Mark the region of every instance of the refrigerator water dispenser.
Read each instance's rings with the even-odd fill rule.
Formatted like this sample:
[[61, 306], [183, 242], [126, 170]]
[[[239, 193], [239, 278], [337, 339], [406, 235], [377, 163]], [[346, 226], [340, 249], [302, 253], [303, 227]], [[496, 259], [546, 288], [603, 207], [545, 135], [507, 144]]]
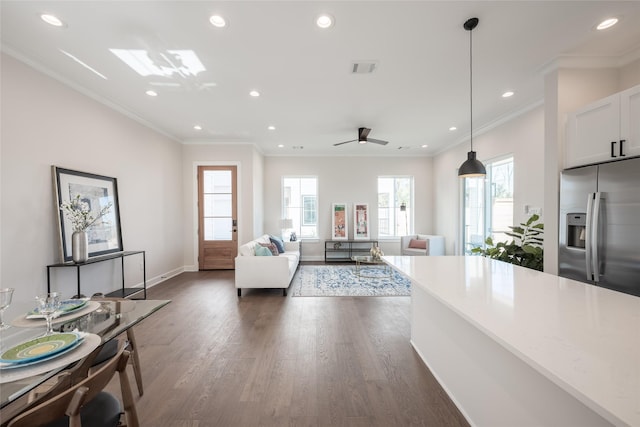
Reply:
[[585, 247], [586, 223], [586, 214], [582, 213], [568, 213], [567, 216], [567, 247], [579, 248], [584, 249]]

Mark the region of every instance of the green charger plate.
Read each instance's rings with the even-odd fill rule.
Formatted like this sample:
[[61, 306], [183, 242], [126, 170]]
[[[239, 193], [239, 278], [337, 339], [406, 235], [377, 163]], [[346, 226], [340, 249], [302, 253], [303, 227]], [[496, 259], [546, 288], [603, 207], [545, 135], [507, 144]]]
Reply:
[[5, 363], [24, 363], [47, 357], [63, 351], [70, 346], [74, 345], [79, 338], [77, 334], [73, 333], [58, 333], [34, 339], [20, 344], [4, 352], [0, 356], [0, 362]]

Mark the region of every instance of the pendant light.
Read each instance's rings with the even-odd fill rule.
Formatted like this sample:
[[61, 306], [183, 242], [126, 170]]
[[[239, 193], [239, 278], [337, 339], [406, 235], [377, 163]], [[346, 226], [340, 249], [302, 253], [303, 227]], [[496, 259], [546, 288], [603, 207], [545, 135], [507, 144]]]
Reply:
[[481, 177], [486, 175], [486, 170], [484, 166], [480, 161], [476, 159], [476, 153], [473, 149], [473, 79], [472, 56], [472, 30], [478, 25], [479, 19], [474, 17], [467, 20], [463, 26], [465, 30], [469, 31], [470, 40], [469, 47], [470, 79], [470, 146], [471, 150], [468, 153], [468, 159], [459, 167], [458, 175], [460, 178]]

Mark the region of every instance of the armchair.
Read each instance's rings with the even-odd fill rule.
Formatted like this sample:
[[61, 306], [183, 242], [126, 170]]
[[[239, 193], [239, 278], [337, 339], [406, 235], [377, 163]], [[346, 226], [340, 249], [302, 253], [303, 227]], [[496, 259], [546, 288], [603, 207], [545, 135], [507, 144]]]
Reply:
[[445, 241], [443, 236], [418, 234], [403, 236], [401, 238], [401, 255], [416, 256], [432, 256], [445, 255]]

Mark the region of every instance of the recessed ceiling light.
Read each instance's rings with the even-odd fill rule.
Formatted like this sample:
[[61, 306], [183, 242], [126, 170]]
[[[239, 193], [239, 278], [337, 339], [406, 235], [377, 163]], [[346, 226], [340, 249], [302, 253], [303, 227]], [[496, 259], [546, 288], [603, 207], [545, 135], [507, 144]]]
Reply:
[[60, 27], [65, 27], [65, 23], [55, 16], [50, 14], [41, 14], [40, 16], [43, 21], [53, 26]]
[[282, 144], [278, 144], [278, 148], [282, 148], [285, 146]]
[[427, 144], [424, 144], [420, 147], [425, 148], [429, 147], [428, 146]]
[[193, 129], [198, 130], [202, 130], [202, 126], [198, 125], [195, 125], [194, 124]]
[[274, 126], [268, 126], [268, 130], [274, 130], [277, 128]]
[[155, 97], [159, 94], [158, 93], [152, 90], [148, 90], [145, 92], [148, 96]]
[[253, 97], [259, 97], [260, 95], [259, 91], [253, 90], [249, 92], [249, 95]]
[[226, 21], [222, 16], [218, 15], [212, 15], [209, 20], [212, 25], [216, 27], [221, 28], [226, 26]]
[[320, 28], [324, 29], [328, 28], [332, 26], [334, 22], [334, 20], [332, 16], [328, 14], [321, 14], [316, 20], [316, 25]]
[[449, 131], [453, 131], [457, 130], [457, 127], [453, 126], [452, 125], [449, 129]]
[[506, 91], [506, 92], [502, 94], [503, 99], [504, 98], [507, 98], [513, 96], [514, 94], [514, 92], [512, 91]]
[[608, 18], [603, 21], [597, 26], [597, 30], [602, 30], [607, 29], [613, 26], [618, 22], [618, 18]]

